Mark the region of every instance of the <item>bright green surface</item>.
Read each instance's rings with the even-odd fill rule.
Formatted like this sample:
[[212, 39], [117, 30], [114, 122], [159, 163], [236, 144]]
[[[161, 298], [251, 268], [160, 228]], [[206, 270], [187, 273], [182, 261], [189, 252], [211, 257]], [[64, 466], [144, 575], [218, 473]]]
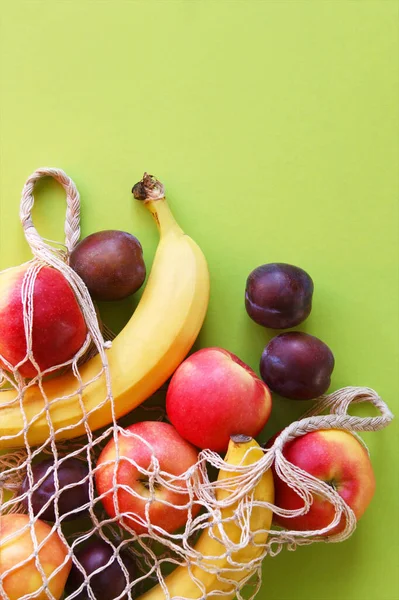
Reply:
[[[146, 168], [165, 181], [170, 202], [183, 227], [200, 243], [209, 261], [213, 286], [209, 313], [198, 344], [225, 346], [257, 369], [260, 352], [271, 334], [249, 321], [242, 304], [246, 276], [257, 264], [274, 261], [292, 262], [308, 270], [315, 282], [314, 310], [303, 328], [325, 340], [335, 352], [336, 364], [331, 390], [350, 384], [374, 387], [397, 413], [398, 303], [398, 157], [397, 88], [398, 64], [398, 3], [393, 1], [195, 1], [18, 1], [0, 2], [0, 241], [0, 268], [30, 258], [18, 220], [20, 191], [27, 176], [40, 165], [63, 167], [76, 182], [81, 192], [83, 235], [104, 228], [129, 229], [142, 240], [148, 267], [155, 251], [156, 232], [146, 211], [131, 199], [130, 188]], [[258, 598], [273, 600], [396, 600], [398, 596], [398, 428], [396, 422], [385, 431], [367, 435], [377, 479], [377, 494], [353, 537], [343, 544], [309, 546], [264, 562], [264, 583]], [[62, 238], [63, 195], [55, 185], [44, 186], [34, 215], [36, 224], [47, 237]], [[297, 417], [305, 406], [277, 399], [266, 436]], [[132, 303], [128, 301], [102, 311], [116, 329], [128, 318]]]

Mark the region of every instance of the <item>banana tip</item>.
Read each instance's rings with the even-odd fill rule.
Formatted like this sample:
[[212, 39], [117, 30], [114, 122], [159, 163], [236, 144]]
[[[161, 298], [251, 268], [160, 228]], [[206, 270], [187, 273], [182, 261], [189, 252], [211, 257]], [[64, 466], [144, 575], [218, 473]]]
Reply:
[[251, 436], [250, 436], [243, 434], [233, 434], [235, 435], [231, 435], [230, 438], [232, 442], [238, 444], [247, 443], [251, 441], [252, 440]]

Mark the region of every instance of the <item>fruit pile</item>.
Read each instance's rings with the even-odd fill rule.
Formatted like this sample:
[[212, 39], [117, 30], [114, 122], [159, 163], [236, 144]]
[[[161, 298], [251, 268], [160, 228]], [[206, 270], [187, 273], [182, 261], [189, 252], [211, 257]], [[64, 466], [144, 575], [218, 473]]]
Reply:
[[[257, 573], [272, 544], [346, 539], [374, 496], [375, 481], [371, 461], [364, 444], [350, 429], [362, 430], [362, 419], [346, 414], [351, 401], [371, 401], [383, 416], [366, 420], [368, 429], [384, 427], [393, 416], [373, 390], [347, 388], [326, 397], [335, 357], [327, 345], [314, 336], [297, 331], [279, 333], [266, 346], [260, 359], [260, 375], [225, 348], [211, 347], [189, 354], [205, 317], [209, 296], [209, 273], [202, 251], [178, 226], [166, 202], [162, 184], [146, 173], [132, 192], [149, 209], [160, 232], [160, 242], [141, 299], [127, 326], [111, 343], [104, 343], [95, 302], [121, 300], [139, 291], [147, 277], [142, 247], [138, 239], [127, 232], [110, 230], [94, 233], [77, 243], [76, 215], [77, 191], [72, 181], [60, 170], [39, 169], [25, 184], [21, 206], [22, 221], [35, 258], [27, 264], [0, 273], [0, 374], [4, 382], [0, 388], [0, 500], [0, 595], [6, 599], [46, 598], [162, 600], [168, 596], [192, 599], [214, 594], [230, 599]], [[245, 289], [245, 307], [250, 317], [261, 326], [282, 330], [296, 327], [308, 317], [312, 307], [313, 281], [305, 271], [293, 265], [275, 263], [259, 266], [249, 274]], [[35, 181], [50, 174], [66, 189], [69, 212], [67, 252], [60, 254], [40, 240], [30, 217]], [[255, 439], [261, 436], [272, 412], [272, 392], [292, 400], [320, 399], [306, 418], [275, 434], [263, 448]], [[142, 418], [138, 406], [163, 387], [167, 390], [161, 420]], [[96, 355], [87, 354], [92, 344]]]

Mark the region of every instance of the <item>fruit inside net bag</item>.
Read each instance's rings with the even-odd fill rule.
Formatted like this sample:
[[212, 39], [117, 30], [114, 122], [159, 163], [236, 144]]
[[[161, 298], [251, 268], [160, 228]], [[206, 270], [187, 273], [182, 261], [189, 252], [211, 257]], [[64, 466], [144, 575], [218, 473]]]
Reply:
[[[284, 445], [310, 432], [336, 428], [353, 432], [381, 429], [393, 418], [387, 406], [372, 389], [347, 387], [317, 401], [313, 411], [284, 430], [267, 449], [246, 435], [232, 436], [225, 456], [206, 449], [200, 451], [181, 438], [155, 406], [141, 404], [162, 388], [191, 349], [205, 317], [209, 296], [209, 272], [201, 249], [177, 224], [166, 201], [162, 184], [146, 173], [132, 193], [150, 210], [161, 236], [144, 293], [131, 319], [115, 340], [102, 325], [86, 285], [69, 265], [69, 258], [80, 237], [80, 200], [75, 184], [62, 170], [44, 168], [33, 173], [23, 188], [20, 213], [23, 230], [34, 255], [31, 262], [0, 272], [2, 303], [0, 310], [0, 500], [0, 597], [10, 600], [34, 598], [111, 600], [125, 598], [147, 600], [170, 598], [240, 597], [244, 585], [252, 598], [260, 588], [262, 560], [268, 555], [275, 556], [285, 544], [290, 549], [315, 541], [340, 541], [350, 536], [356, 525], [356, 516], [335, 489], [289, 462], [284, 455]], [[57, 180], [66, 191], [65, 245], [51, 245], [36, 232], [31, 216], [34, 184], [47, 175]], [[299, 531], [271, 526], [273, 518], [297, 517], [308, 512], [315, 494], [326, 498], [334, 508], [334, 518], [324, 529]], [[302, 507], [291, 510], [275, 506], [273, 472], [303, 499]], [[380, 416], [364, 418], [347, 415], [351, 402], [371, 402], [380, 412]]]

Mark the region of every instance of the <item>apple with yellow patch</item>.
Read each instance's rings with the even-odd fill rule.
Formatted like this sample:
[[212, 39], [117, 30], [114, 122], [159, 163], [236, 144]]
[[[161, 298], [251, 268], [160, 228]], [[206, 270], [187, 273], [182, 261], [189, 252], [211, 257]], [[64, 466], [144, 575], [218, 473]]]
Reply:
[[[28, 514], [7, 514], [0, 517], [0, 577], [6, 597], [10, 600], [18, 600], [28, 594], [34, 594], [35, 600], [48, 600], [48, 595], [45, 590], [39, 591], [43, 584], [42, 576], [36, 564], [34, 556], [34, 547]], [[43, 543], [38, 553], [38, 559], [44, 573], [48, 580], [48, 589], [56, 600], [61, 599], [72, 564], [68, 555], [68, 549], [57, 533], [52, 531], [49, 525], [40, 520], [36, 520], [33, 527], [37, 542], [39, 546]], [[62, 567], [54, 576], [53, 573], [60, 567]]]
[[[288, 461], [334, 488], [354, 512], [357, 520], [361, 518], [371, 501], [375, 490], [375, 479], [372, 465], [367, 450], [355, 436], [345, 430], [331, 429], [317, 431], [308, 433], [289, 442], [284, 446], [283, 454]], [[299, 530], [319, 530], [328, 526], [334, 518], [335, 514], [334, 506], [324, 497], [314, 495], [312, 504], [306, 514], [291, 518], [274, 515], [274, 519], [276, 523], [288, 529]], [[274, 469], [275, 493], [275, 503], [278, 507], [291, 510], [303, 507], [303, 500], [284, 481], [279, 478]], [[342, 517], [340, 523], [327, 534], [336, 534], [344, 529], [346, 518]], [[267, 443], [268, 448], [272, 444], [276, 436]]]
[[[34, 282], [33, 295], [32, 344], [32, 354], [41, 372], [71, 360], [82, 346], [86, 338], [87, 329], [82, 312], [72, 289], [63, 275], [53, 267], [45, 266], [40, 269]], [[24, 323], [24, 312], [22, 296], [22, 289], [27, 272], [32, 263], [25, 264], [8, 269], [0, 273], [0, 354], [6, 361], [0, 360], [0, 367], [7, 370], [13, 369], [21, 363], [18, 369], [21, 376], [28, 378], [36, 377], [38, 370], [27, 356], [28, 348]], [[10, 368], [5, 361], [9, 362]]]
[[269, 389], [250, 367], [229, 351], [216, 347], [200, 349], [187, 358], [174, 373], [167, 390], [166, 407], [168, 418], [182, 436], [197, 447], [221, 452], [226, 451], [231, 435], [242, 434], [255, 438], [264, 427], [270, 415], [272, 404], [271, 395]]
[[[178, 434], [174, 427], [168, 423], [153, 421], [144, 421], [129, 426], [118, 435], [119, 462], [116, 466], [117, 448], [113, 438], [109, 441], [99, 456], [95, 473], [96, 487], [106, 511], [111, 517], [121, 513], [120, 525], [131, 529], [140, 534], [148, 532], [147, 519], [147, 508], [150, 523], [171, 533], [185, 524], [189, 515], [190, 494], [186, 480], [178, 478], [197, 463], [198, 451]], [[151, 501], [151, 483], [146, 471], [153, 469], [153, 456], [158, 460], [162, 476], [173, 489], [154, 480], [154, 497]], [[193, 504], [191, 511], [192, 517], [199, 513], [200, 504]], [[113, 476], [116, 469], [116, 493], [114, 494]]]

